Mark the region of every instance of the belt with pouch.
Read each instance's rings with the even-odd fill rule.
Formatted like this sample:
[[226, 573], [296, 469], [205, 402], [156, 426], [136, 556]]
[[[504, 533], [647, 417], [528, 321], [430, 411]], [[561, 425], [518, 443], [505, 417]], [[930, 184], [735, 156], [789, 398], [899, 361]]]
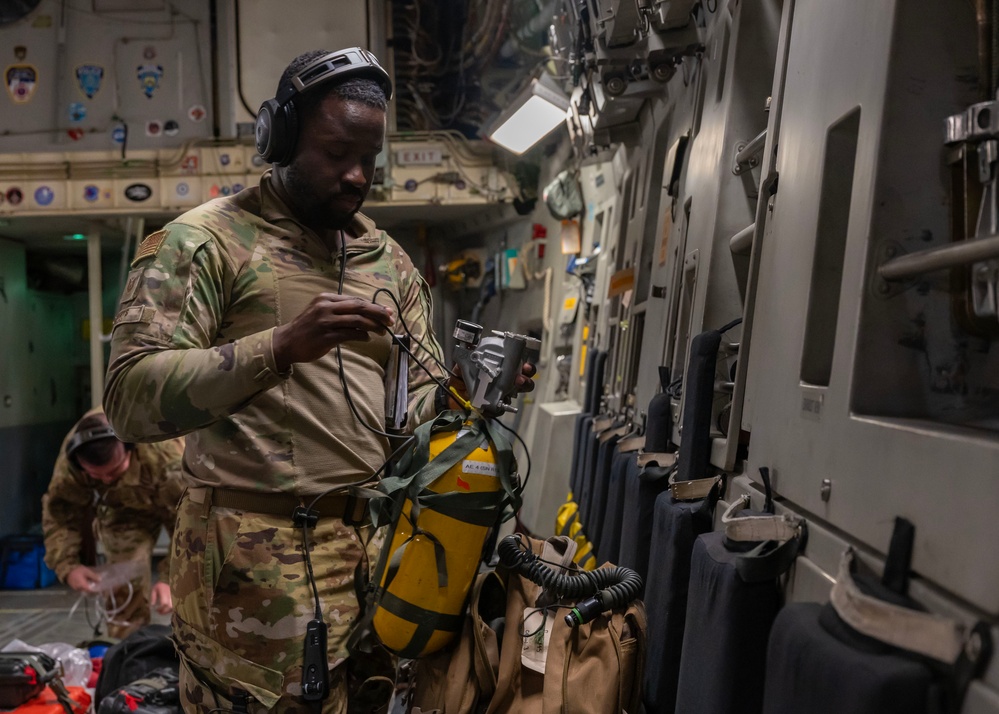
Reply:
[[[192, 502], [204, 505], [206, 515], [209, 508], [224, 508], [247, 512], [286, 517], [292, 519], [296, 509], [307, 507], [314, 499], [314, 495], [298, 495], [286, 492], [257, 492], [234, 489], [199, 486], [187, 488], [187, 496]], [[369, 522], [368, 509], [368, 499], [356, 497], [352, 494], [334, 493], [320, 497], [313, 509], [320, 518], [329, 517], [341, 518], [346, 525], [360, 525]]]

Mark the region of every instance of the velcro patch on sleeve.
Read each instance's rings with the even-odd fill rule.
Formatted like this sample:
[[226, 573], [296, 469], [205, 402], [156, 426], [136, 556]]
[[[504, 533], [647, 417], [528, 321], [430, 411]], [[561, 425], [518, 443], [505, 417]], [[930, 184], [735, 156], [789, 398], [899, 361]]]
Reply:
[[161, 230], [153, 233], [146, 237], [140, 245], [131, 263], [132, 267], [145, 258], [156, 254], [159, 248], [165, 240], [166, 234], [166, 230]]
[[136, 305], [120, 311], [114, 320], [113, 327], [125, 324], [135, 323], [148, 324], [152, 322], [156, 312], [154, 308]]
[[122, 293], [121, 302], [124, 303], [132, 301], [134, 299], [138, 289], [143, 272], [142, 268], [130, 271], [125, 286]]

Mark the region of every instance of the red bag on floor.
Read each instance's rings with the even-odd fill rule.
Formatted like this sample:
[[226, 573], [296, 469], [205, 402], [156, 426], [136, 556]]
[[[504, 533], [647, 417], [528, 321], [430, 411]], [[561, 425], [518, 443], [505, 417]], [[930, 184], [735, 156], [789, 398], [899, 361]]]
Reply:
[[[46, 687], [41, 693], [12, 711], [17, 714], [66, 714], [62, 705], [51, 688]], [[67, 687], [69, 696], [73, 704], [74, 714], [86, 714], [89, 710], [91, 698], [83, 687]]]

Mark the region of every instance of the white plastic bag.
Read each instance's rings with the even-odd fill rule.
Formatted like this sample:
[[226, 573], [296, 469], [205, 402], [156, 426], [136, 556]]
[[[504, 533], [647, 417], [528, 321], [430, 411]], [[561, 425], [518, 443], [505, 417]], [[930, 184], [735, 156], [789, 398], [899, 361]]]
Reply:
[[92, 671], [92, 663], [87, 651], [65, 643], [46, 643], [39, 646], [30, 645], [20, 640], [16, 639], [8, 643], [1, 651], [8, 652], [41, 652], [50, 656], [61, 665], [63, 672], [63, 681], [65, 685], [70, 686], [83, 687], [87, 685]]

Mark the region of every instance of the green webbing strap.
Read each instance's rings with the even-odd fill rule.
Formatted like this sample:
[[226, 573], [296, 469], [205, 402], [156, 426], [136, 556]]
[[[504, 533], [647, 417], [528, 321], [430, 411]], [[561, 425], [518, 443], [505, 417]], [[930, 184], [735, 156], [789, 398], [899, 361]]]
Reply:
[[403, 554], [411, 542], [419, 535], [425, 536], [433, 545], [437, 571], [439, 588], [447, 587], [448, 581], [445, 552], [442, 544], [432, 533], [423, 530], [413, 524], [413, 533], [395, 549], [389, 561], [384, 588], [388, 588], [394, 579], [401, 564]]
[[423, 507], [462, 522], [478, 526], [490, 527], [497, 522], [497, 511], [504, 508], [509, 501], [508, 497], [502, 491], [469, 493], [463, 492], [454, 492], [441, 494], [430, 492], [420, 498]]
[[460, 632], [463, 626], [463, 619], [461, 615], [452, 615], [426, 610], [403, 600], [388, 592], [384, 592], [379, 605], [389, 612], [404, 620], [415, 624], [417, 628], [410, 641], [404, 649], [398, 652], [400, 656], [408, 658], [416, 658], [420, 655], [435, 631], [440, 631], [456, 633]]
[[388, 498], [380, 498], [370, 504], [374, 524], [378, 526], [395, 521], [401, 514], [401, 509], [407, 495], [415, 502], [414, 496], [472, 451], [480, 441], [479, 436], [473, 429], [459, 437], [431, 462], [429, 458], [429, 443], [433, 434], [461, 430], [465, 419], [461, 413], [452, 410], [439, 415], [432, 421], [419, 426], [414, 433], [414, 440], [398, 462], [396, 470], [400, 475], [386, 478], [380, 482], [378, 488]]

